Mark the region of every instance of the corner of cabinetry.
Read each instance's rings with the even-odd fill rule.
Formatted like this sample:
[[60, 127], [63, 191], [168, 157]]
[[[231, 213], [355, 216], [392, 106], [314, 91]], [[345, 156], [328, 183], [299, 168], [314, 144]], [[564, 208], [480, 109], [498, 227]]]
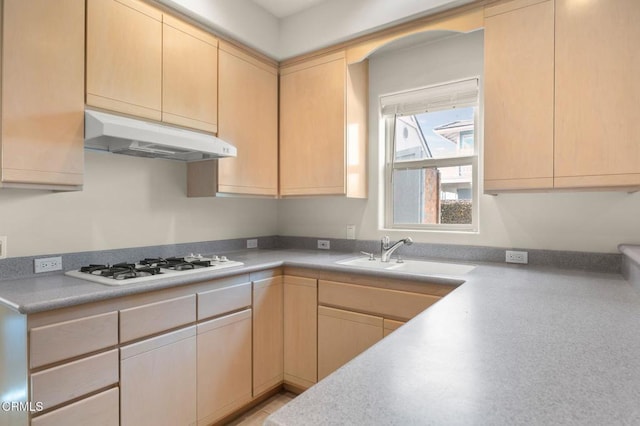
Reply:
[[357, 198], [366, 199], [368, 190], [367, 162], [368, 152], [368, 58], [363, 61], [346, 66], [347, 83], [346, 106], [346, 196], [350, 198]]
[[201, 161], [191, 162], [187, 164], [187, 197], [209, 197], [216, 196], [218, 188], [218, 160], [207, 160]]

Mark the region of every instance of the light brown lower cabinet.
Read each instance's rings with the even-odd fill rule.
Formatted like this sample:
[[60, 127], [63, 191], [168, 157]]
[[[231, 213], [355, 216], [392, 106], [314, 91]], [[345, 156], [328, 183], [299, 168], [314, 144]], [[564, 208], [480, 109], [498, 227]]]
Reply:
[[403, 320], [408, 320], [420, 313], [439, 300], [441, 296], [390, 289], [325, 280], [319, 280], [319, 304], [327, 305], [367, 313], [379, 315], [388, 318]]
[[[21, 354], [24, 363], [10, 383], [22, 383], [27, 377], [30, 401], [44, 401], [44, 414], [34, 413], [30, 420], [28, 413], [12, 423], [41, 426], [72, 425], [208, 425], [221, 421], [282, 384], [301, 390], [310, 387], [368, 348], [451, 291], [453, 287], [298, 268], [263, 271], [101, 302], [91, 305], [30, 315], [18, 333], [24, 340], [21, 346], [14, 335], [0, 336], [1, 342]], [[0, 307], [0, 324], [25, 318]]]
[[311, 386], [317, 382], [317, 279], [292, 276], [284, 276], [284, 381], [297, 387], [305, 389]]
[[196, 326], [192, 326], [122, 347], [120, 351], [121, 369], [120, 385], [121, 425], [126, 426], [152, 425], [159, 426], [191, 425], [196, 423]]
[[81, 425], [104, 426], [119, 426], [119, 388], [113, 388], [100, 393], [32, 419], [31, 426], [58, 426]]
[[[250, 401], [252, 396], [252, 352], [251, 335], [252, 309], [247, 309], [242, 311], [234, 313], [202, 323], [197, 325], [197, 413], [198, 425], [208, 425], [222, 418]], [[191, 423], [174, 423], [175, 425]]]
[[383, 317], [369, 315], [327, 307], [318, 306], [318, 379], [320, 380], [327, 376], [383, 338]]
[[119, 382], [119, 362], [117, 348], [109, 351], [70, 362], [31, 374], [30, 381], [31, 401], [41, 402], [45, 410], [77, 398], [108, 387]]
[[260, 280], [253, 282], [253, 397], [257, 396], [279, 384], [283, 381], [283, 281], [283, 276], [276, 277]]
[[386, 319], [384, 319], [383, 322], [383, 337], [386, 337], [394, 331], [396, 330], [405, 324], [405, 322], [398, 321]]

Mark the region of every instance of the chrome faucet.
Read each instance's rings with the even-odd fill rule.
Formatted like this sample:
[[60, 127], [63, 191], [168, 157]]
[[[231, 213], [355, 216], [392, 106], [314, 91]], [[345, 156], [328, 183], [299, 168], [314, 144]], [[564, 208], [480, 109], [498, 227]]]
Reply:
[[409, 237], [407, 237], [398, 241], [392, 245], [390, 245], [390, 240], [388, 236], [385, 236], [381, 241], [381, 262], [389, 262], [390, 259], [393, 252], [403, 245], [411, 245], [414, 241]]

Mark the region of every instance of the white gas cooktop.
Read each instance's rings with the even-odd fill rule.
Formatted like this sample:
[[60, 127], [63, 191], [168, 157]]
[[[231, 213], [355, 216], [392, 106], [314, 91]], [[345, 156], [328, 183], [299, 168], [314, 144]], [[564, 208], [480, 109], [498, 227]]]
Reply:
[[111, 265], [94, 264], [82, 267], [78, 270], [69, 271], [64, 274], [69, 276], [106, 285], [117, 286], [139, 283], [174, 277], [235, 267], [242, 266], [242, 262], [229, 260], [226, 256], [206, 256], [192, 254], [185, 257], [146, 259], [131, 263], [120, 263]]

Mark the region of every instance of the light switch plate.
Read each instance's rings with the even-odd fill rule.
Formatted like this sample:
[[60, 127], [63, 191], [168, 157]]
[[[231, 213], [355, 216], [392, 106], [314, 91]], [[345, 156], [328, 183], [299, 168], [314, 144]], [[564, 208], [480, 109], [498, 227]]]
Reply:
[[7, 257], [7, 236], [0, 236], [0, 259], [3, 259]]
[[356, 238], [356, 226], [354, 225], [347, 225], [346, 228], [346, 239], [353, 240], [357, 239]]

